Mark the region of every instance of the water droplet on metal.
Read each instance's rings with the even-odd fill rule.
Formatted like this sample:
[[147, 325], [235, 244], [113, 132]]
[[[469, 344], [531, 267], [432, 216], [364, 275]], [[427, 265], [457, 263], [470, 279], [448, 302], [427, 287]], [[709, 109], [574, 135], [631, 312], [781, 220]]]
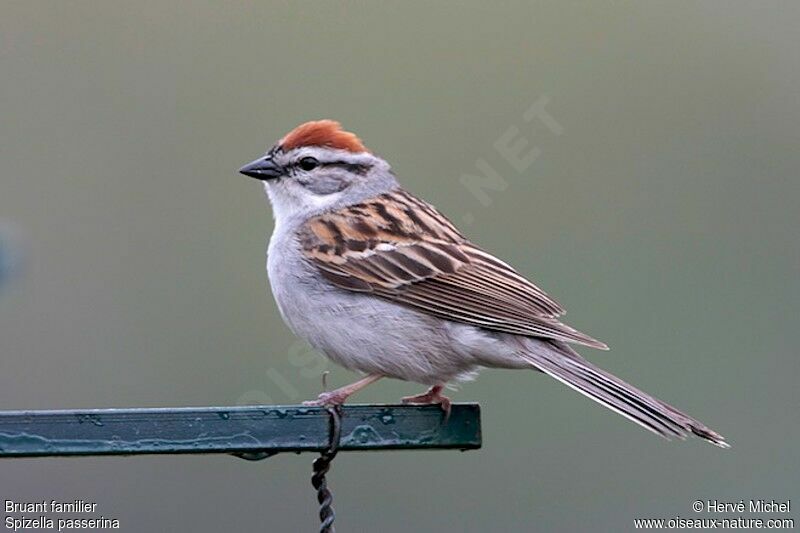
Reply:
[[392, 409], [382, 409], [380, 413], [379, 418], [383, 424], [394, 424], [396, 421]]

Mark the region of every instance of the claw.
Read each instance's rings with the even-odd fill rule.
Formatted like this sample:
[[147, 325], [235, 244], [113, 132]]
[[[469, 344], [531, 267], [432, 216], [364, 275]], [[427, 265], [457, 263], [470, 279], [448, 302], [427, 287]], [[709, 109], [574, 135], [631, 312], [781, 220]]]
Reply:
[[401, 399], [402, 403], [407, 404], [424, 405], [428, 404], [435, 405], [439, 405], [444, 413], [445, 417], [445, 422], [449, 419], [451, 408], [451, 400], [447, 397], [441, 394], [444, 385], [434, 385], [429, 390], [424, 393], [417, 395], [405, 397]]

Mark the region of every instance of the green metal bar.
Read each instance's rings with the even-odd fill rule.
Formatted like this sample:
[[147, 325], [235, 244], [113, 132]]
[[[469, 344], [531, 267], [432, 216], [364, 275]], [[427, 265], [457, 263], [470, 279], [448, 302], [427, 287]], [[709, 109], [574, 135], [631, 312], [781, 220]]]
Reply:
[[[266, 405], [262, 406], [227, 407], [106, 409], [29, 411], [0, 411], [0, 458], [93, 455], [175, 454], [225, 453], [244, 454], [321, 451], [329, 446], [329, 414], [322, 408], [293, 405]], [[454, 404], [447, 420], [439, 406], [384, 405], [347, 405], [343, 407], [341, 451], [434, 449], [475, 449], [481, 447], [480, 409], [478, 404]]]

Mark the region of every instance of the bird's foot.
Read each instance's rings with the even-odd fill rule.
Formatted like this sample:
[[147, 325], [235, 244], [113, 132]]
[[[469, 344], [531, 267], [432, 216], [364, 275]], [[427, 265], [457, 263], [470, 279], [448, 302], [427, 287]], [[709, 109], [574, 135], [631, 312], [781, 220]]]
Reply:
[[314, 406], [319, 407], [331, 405], [342, 405], [350, 395], [340, 389], [334, 391], [321, 393], [316, 400], [302, 401], [303, 406]]
[[314, 406], [341, 405], [353, 394], [370, 384], [380, 379], [382, 375], [373, 374], [365, 377], [353, 383], [340, 388], [333, 391], [321, 393], [316, 400], [304, 401], [302, 405], [309, 406]]
[[403, 397], [401, 400], [403, 404], [426, 405], [439, 405], [444, 413], [445, 417], [444, 420], [448, 421], [451, 409], [451, 400], [447, 397], [441, 394], [444, 387], [443, 385], [434, 385], [426, 392], [418, 395]]

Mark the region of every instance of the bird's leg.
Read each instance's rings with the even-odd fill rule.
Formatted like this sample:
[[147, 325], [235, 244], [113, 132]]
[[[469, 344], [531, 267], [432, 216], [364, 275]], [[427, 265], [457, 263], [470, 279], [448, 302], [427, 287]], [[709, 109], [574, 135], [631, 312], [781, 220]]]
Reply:
[[451, 406], [451, 400], [447, 397], [441, 394], [441, 393], [444, 388], [444, 384], [437, 384], [428, 389], [425, 393], [413, 396], [404, 397], [400, 400], [405, 404], [438, 404], [445, 413], [445, 421], [449, 417]]
[[383, 377], [381, 374], [370, 374], [362, 379], [333, 391], [321, 393], [316, 400], [304, 401], [302, 405], [311, 406], [339, 405], [344, 403], [348, 397]]

